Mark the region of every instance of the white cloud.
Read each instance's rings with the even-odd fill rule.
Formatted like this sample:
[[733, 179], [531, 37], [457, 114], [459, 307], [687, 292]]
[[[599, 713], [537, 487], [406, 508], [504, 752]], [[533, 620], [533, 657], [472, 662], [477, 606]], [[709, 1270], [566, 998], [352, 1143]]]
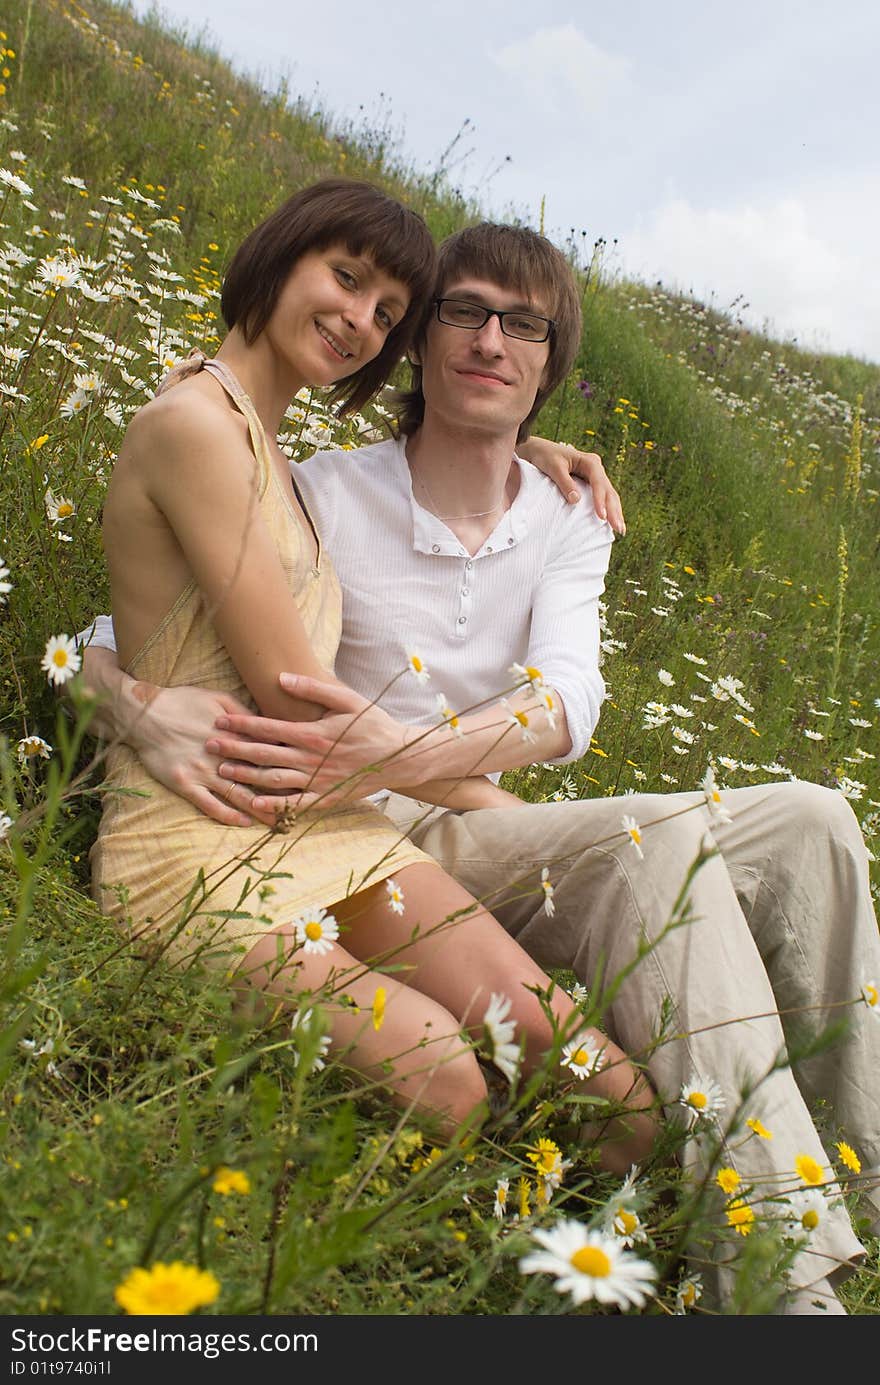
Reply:
[[[861, 205], [859, 218], [829, 216], [828, 199], [820, 210], [811, 195], [800, 192], [763, 205], [747, 204], [725, 208], [697, 208], [685, 199], [670, 200], [655, 210], [645, 225], [620, 238], [619, 246], [625, 270], [649, 282], [660, 278], [667, 287], [692, 292], [724, 309], [739, 294], [750, 304], [744, 316], [755, 327], [767, 326], [771, 336], [797, 336], [801, 346], [858, 354], [880, 362], [880, 285], [874, 273], [867, 240], [853, 223], [877, 225], [880, 208]], [[847, 207], [847, 200], [833, 199], [839, 207]], [[867, 191], [864, 182], [859, 189], [864, 200]]]
[[542, 29], [491, 54], [492, 60], [514, 82], [513, 91], [521, 90], [523, 101], [535, 118], [542, 112], [571, 119], [579, 115], [594, 115], [610, 107], [626, 87], [631, 65], [630, 60], [607, 52], [588, 40], [574, 24]]

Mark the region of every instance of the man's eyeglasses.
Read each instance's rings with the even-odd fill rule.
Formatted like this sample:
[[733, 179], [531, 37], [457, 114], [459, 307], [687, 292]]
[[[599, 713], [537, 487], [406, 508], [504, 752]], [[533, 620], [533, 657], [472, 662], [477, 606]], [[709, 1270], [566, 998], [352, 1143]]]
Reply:
[[513, 338], [538, 343], [546, 341], [555, 327], [554, 320], [542, 316], [517, 310], [501, 310], [491, 309], [469, 301], [446, 298], [435, 298], [438, 321], [442, 323], [469, 330], [480, 330], [493, 315], [498, 318], [502, 333]]

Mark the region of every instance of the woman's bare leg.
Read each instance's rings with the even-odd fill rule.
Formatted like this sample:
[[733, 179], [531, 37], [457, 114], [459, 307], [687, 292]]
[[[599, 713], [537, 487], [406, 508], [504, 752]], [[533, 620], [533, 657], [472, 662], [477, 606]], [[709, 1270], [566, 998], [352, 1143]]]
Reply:
[[[369, 970], [361, 961], [336, 943], [326, 954], [307, 953], [297, 944], [292, 926], [285, 925], [269, 933], [249, 951], [237, 971], [234, 984], [244, 1005], [253, 1000], [292, 1013], [301, 1007], [303, 992], [318, 996], [329, 980], [340, 1004], [319, 1002], [329, 1022], [332, 1049], [342, 1053], [346, 1064], [381, 1084], [397, 1105], [437, 1118], [440, 1134], [448, 1138], [465, 1122], [479, 1123], [487, 1111], [487, 1088], [476, 1057], [461, 1035], [457, 1019], [433, 998], [390, 977]], [[379, 1030], [373, 1026], [373, 1005], [378, 985], [386, 991], [386, 1011]]]
[[[513, 1004], [509, 1015], [525, 1038], [524, 1064], [527, 1072], [540, 1065], [555, 1036], [553, 1026], [531, 986], [545, 991], [551, 984], [548, 976], [481, 905], [439, 867], [414, 864], [395, 876], [405, 895], [404, 915], [392, 911], [384, 881], [332, 907], [338, 922], [344, 929], [347, 949], [366, 964], [406, 966], [396, 974], [406, 981], [405, 989], [419, 991], [436, 1002], [474, 1034], [478, 1033], [493, 991], [508, 996]], [[624, 1172], [651, 1152], [657, 1128], [650, 1085], [619, 1048], [598, 1030], [577, 1025], [578, 1010], [564, 991], [557, 987], [549, 1004], [557, 1024], [573, 1038], [576, 1032], [602, 1047], [605, 1067], [583, 1083], [583, 1090], [627, 1106], [630, 1113], [611, 1120], [602, 1131], [600, 1160], [608, 1171]]]

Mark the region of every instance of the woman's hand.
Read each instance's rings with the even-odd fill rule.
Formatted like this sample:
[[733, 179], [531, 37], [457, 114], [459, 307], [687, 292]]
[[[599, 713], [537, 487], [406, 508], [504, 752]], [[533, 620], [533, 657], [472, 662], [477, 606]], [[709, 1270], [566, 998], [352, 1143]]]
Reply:
[[153, 778], [191, 803], [209, 818], [229, 827], [253, 825], [255, 819], [273, 827], [277, 818], [274, 810], [256, 810], [250, 800], [251, 796], [218, 774], [218, 759], [206, 751], [205, 740], [211, 734], [217, 716], [245, 713], [246, 707], [231, 695], [197, 687], [155, 688], [143, 683], [133, 683], [131, 701], [140, 704], [140, 711], [130, 715], [124, 737]]
[[626, 529], [620, 497], [607, 476], [600, 456], [596, 453], [580, 451], [572, 445], [532, 436], [525, 442], [517, 445], [517, 453], [551, 479], [570, 504], [580, 500], [579, 490], [571, 485], [571, 476], [577, 476], [588, 483], [592, 489], [595, 510], [600, 519], [606, 520], [617, 533], [624, 536]]

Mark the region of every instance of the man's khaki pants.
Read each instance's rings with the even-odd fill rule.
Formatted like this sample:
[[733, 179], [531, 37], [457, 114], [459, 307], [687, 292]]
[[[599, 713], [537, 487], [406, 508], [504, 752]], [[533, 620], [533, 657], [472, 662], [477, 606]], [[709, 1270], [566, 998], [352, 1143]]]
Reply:
[[[654, 944], [625, 979], [603, 1018], [603, 1026], [631, 1057], [642, 1057], [669, 1116], [685, 1114], [677, 1098], [689, 1080], [718, 1083], [727, 1101], [715, 1131], [720, 1139], [736, 1110], [742, 1118], [726, 1140], [724, 1162], [734, 1166], [759, 1199], [802, 1188], [794, 1169], [799, 1153], [840, 1170], [833, 1141], [845, 1139], [861, 1158], [862, 1211], [880, 1234], [880, 1012], [856, 1001], [867, 981], [880, 987], [880, 937], [871, 901], [866, 850], [854, 813], [840, 793], [806, 782], [785, 782], [724, 791], [723, 804], [734, 820], [727, 825], [711, 814], [702, 793], [629, 796], [457, 813], [392, 794], [385, 809], [396, 823], [498, 918], [510, 934], [545, 968], [568, 968], [590, 989], [599, 975], [606, 987], [648, 942]], [[842, 1276], [865, 1255], [843, 1206], [823, 1217], [790, 1272], [795, 1287]], [[804, 1042], [842, 1019], [846, 1037], [800, 1062], [795, 1055]], [[715, 852], [698, 867], [689, 886], [687, 923], [668, 928], [690, 867], [707, 848]], [[640, 825], [644, 860], [640, 858], [621, 822], [626, 813]], [[541, 868], [548, 867], [556, 913], [547, 915], [540, 880]], [[819, 1102], [827, 1128], [824, 1147], [809, 1109]], [[774, 1135], [763, 1139], [743, 1123], [753, 1116]], [[691, 1138], [684, 1158], [699, 1165], [700, 1141]], [[788, 1040], [794, 1067], [775, 1067]]]

